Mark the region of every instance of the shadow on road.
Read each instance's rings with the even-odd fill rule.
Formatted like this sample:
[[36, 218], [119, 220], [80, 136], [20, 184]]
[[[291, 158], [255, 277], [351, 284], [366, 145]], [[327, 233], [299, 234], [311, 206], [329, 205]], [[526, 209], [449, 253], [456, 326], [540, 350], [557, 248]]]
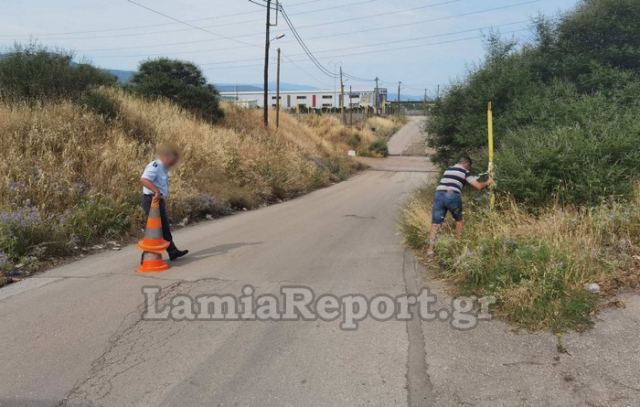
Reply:
[[229, 252], [242, 247], [260, 245], [264, 242], [235, 242], [237, 243], [232, 243], [220, 245], [190, 253], [184, 258], [172, 263], [172, 267], [178, 267], [185, 266], [192, 263], [204, 260], [208, 258], [223, 255]]

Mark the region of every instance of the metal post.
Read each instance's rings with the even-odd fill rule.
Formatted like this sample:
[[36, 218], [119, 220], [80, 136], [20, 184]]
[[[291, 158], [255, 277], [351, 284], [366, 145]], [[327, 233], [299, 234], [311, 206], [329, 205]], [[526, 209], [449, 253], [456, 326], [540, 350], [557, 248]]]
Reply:
[[353, 127], [353, 111], [352, 92], [352, 87], [350, 84], [349, 93], [349, 100], [350, 122], [350, 126]]
[[377, 76], [375, 79], [376, 85], [374, 94], [375, 99], [374, 104], [375, 111], [375, 115], [378, 115], [379, 101], [379, 79]]
[[428, 108], [427, 101], [427, 90], [425, 87], [424, 98], [424, 113], [426, 117], [427, 115]]
[[276, 102], [276, 128], [279, 128], [280, 116], [280, 83], [281, 61], [281, 50], [279, 47], [277, 50], [278, 59], [277, 60], [277, 79]]
[[344, 89], [343, 74], [342, 67], [340, 67], [340, 75], [341, 97], [340, 101], [341, 115], [343, 125], [346, 125], [345, 106], [345, 98]]
[[[488, 143], [489, 163], [488, 170], [489, 176], [493, 177], [495, 176], [494, 171], [494, 137], [493, 118], [493, 114], [492, 103], [491, 100], [488, 104], [487, 114], [488, 128]], [[490, 209], [493, 210], [495, 206], [495, 191], [493, 185], [490, 189]]]
[[269, 120], [268, 113], [269, 105], [268, 96], [269, 88], [268, 90], [269, 72], [269, 50], [270, 46], [271, 8], [271, 0], [267, 0], [266, 27], [265, 53], [264, 74], [264, 124], [268, 129]]
[[396, 113], [399, 117], [400, 113], [400, 106], [401, 90], [401, 86], [402, 82], [400, 80], [398, 83], [397, 104], [397, 111]]

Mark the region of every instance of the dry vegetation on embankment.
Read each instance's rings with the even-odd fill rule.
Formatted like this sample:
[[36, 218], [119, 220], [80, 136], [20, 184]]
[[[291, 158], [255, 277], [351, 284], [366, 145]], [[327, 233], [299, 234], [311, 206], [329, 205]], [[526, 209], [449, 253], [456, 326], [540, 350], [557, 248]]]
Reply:
[[367, 118], [364, 122], [354, 123], [353, 127], [342, 125], [339, 117], [332, 115], [325, 116], [312, 114], [304, 117], [304, 123], [321, 133], [334, 145], [341, 150], [345, 151], [350, 150], [354, 150], [360, 156], [375, 156], [379, 157], [388, 155], [387, 142], [395, 132], [401, 128], [407, 121], [405, 116], [391, 116], [390, 118], [376, 117]]
[[82, 253], [83, 248], [110, 240], [120, 240], [139, 233], [144, 218], [138, 206], [140, 197], [139, 177], [145, 165], [154, 158], [154, 150], [160, 144], [171, 144], [180, 148], [183, 162], [172, 172], [169, 211], [174, 220], [221, 216], [243, 208], [250, 209], [296, 196], [347, 178], [358, 169], [358, 165], [346, 157], [347, 136], [358, 135], [363, 141], [374, 137], [369, 130], [347, 130], [330, 118], [317, 118], [313, 127], [282, 113], [280, 130], [265, 131], [261, 123], [261, 112], [225, 106], [225, 120], [216, 126], [196, 119], [173, 104], [160, 101], [149, 102], [117, 89], [101, 89], [105, 102], [101, 104], [102, 115], [72, 102], [55, 102], [44, 104], [0, 104], [0, 146], [3, 156], [0, 166], [0, 268], [0, 286], [11, 278], [19, 278], [41, 267], [42, 261]]
[[[490, 35], [486, 58], [463, 78], [451, 84], [433, 106], [428, 126], [429, 142], [436, 153], [433, 159], [444, 168], [455, 163], [463, 153], [474, 157], [476, 168], [487, 168], [487, 102], [492, 100], [494, 116], [496, 193], [501, 203], [492, 214], [487, 211], [488, 203], [473, 202], [477, 194], [468, 197], [466, 211], [468, 230], [462, 242], [450, 240], [446, 230], [436, 248], [441, 275], [452, 281], [455, 288], [464, 293], [497, 296], [497, 313], [523, 327], [558, 331], [584, 328], [590, 325], [599, 304], [606, 303], [616, 287], [638, 287], [640, 251], [640, 196], [638, 170], [640, 159], [640, 98], [640, 48], [637, 40], [640, 36], [640, 3], [636, 0], [582, 0], [573, 9], [556, 18], [539, 17], [536, 21], [534, 39], [521, 44]], [[407, 240], [414, 248], [425, 244], [433, 195], [421, 191], [409, 204], [405, 216], [404, 227]]]
[[[493, 312], [521, 327], [532, 330], [547, 329], [560, 332], [570, 329], [582, 330], [592, 325], [592, 315], [621, 287], [640, 288], [640, 186], [635, 189], [634, 199], [623, 203], [614, 202], [586, 208], [553, 206], [543, 209], [536, 215], [517, 205], [509, 198], [501, 198], [495, 211], [488, 210], [487, 195], [470, 195], [465, 198], [466, 231], [463, 240], [455, 240], [451, 218], [445, 226], [436, 245], [436, 265], [429, 270], [450, 283], [454, 293], [463, 295], [494, 296], [498, 299]], [[401, 225], [407, 245], [421, 251], [427, 242], [431, 219], [431, 208], [434, 190], [432, 185], [416, 192], [405, 206]], [[584, 285], [595, 283], [600, 286], [600, 293], [589, 292]]]

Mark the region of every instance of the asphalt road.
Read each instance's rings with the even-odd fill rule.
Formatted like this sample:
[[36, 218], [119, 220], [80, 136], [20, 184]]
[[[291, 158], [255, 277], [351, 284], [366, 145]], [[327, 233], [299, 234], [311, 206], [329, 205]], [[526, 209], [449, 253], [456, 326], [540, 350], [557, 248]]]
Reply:
[[146, 321], [141, 319], [144, 298], [141, 289], [146, 286], [161, 286], [166, 299], [175, 294], [239, 294], [248, 283], [260, 294], [277, 293], [282, 285], [310, 286], [317, 294], [400, 294], [406, 291], [403, 265], [405, 253], [397, 228], [398, 209], [409, 193], [429, 178], [427, 158], [394, 158], [374, 163], [376, 170], [367, 171], [349, 180], [286, 203], [188, 227], [175, 233], [175, 240], [193, 253], [163, 274], [143, 275], [133, 272], [140, 255], [135, 247], [95, 255], [0, 290], [0, 406], [22, 406], [82, 405], [127, 406], [360, 406], [371, 405], [388, 406], [407, 405], [407, 368], [409, 341], [406, 322], [364, 321], [356, 331], [341, 331], [339, 321], [245, 322], [204, 322]]
[[395, 134], [388, 144], [389, 154], [393, 156], [424, 156], [427, 151], [425, 143], [426, 139], [425, 134], [421, 131], [425, 123], [425, 117], [421, 116], [409, 116], [407, 125]]
[[282, 286], [307, 286], [319, 294], [399, 295], [429, 285], [443, 307], [450, 299], [443, 284], [433, 281], [404, 248], [396, 225], [400, 206], [411, 191], [431, 178], [431, 168], [425, 157], [394, 157], [368, 163], [374, 167], [349, 180], [289, 202], [185, 228], [174, 234], [181, 247], [191, 248], [193, 254], [160, 275], [143, 275], [133, 272], [140, 255], [135, 247], [98, 254], [0, 289], [0, 407], [9, 406], [432, 406], [640, 406], [640, 366], [638, 340], [640, 303], [634, 294], [624, 298], [628, 308], [604, 313], [593, 331], [564, 338], [570, 354], [558, 354], [553, 335], [516, 333], [502, 322], [485, 322], [472, 331], [458, 331], [441, 322], [363, 320], [357, 330], [340, 330], [340, 321], [149, 321], [141, 319], [145, 304], [142, 287], [162, 287], [162, 305], [179, 295], [239, 294], [249, 284], [260, 294], [278, 293]]

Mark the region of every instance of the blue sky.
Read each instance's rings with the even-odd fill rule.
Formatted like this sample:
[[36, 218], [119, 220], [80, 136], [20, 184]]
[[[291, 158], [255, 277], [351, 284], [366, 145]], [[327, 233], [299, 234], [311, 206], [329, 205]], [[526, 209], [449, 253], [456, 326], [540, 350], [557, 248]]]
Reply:
[[[422, 94], [425, 87], [433, 94], [438, 84], [443, 86], [460, 77], [484, 55], [483, 36], [493, 27], [504, 35], [524, 41], [531, 37], [527, 21], [541, 13], [552, 16], [575, 7], [579, 0], [345, 0], [280, 0], [294, 25], [307, 44], [324, 66], [334, 72], [341, 66], [350, 75], [365, 79], [380, 77], [384, 86], [395, 87], [398, 81], [404, 81], [407, 94]], [[142, 4], [210, 31], [206, 32], [183, 25], [122, 0], [23, 0], [3, 2], [0, 15], [0, 45], [4, 51], [15, 42], [26, 42], [33, 38], [42, 44], [74, 50], [79, 58], [85, 58], [101, 67], [134, 70], [141, 60], [159, 55], [189, 60], [201, 65], [209, 80], [216, 83], [260, 83], [262, 76], [261, 61], [264, 55], [264, 9], [246, 0], [135, 0]], [[274, 36], [282, 32], [286, 37], [273, 44], [272, 58], [278, 45], [284, 54], [282, 81], [332, 89], [336, 82], [318, 70], [306, 57], [281, 17], [278, 27], [273, 28]], [[348, 83], [357, 88], [369, 87], [369, 83], [353, 80]]]

